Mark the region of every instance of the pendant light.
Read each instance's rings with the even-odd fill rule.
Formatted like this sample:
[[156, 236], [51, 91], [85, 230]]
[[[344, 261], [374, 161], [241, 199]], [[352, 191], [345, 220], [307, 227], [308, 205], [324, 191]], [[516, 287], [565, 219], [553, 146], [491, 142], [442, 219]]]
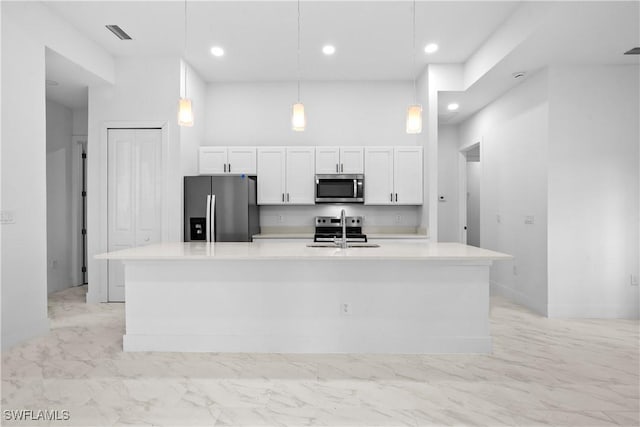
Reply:
[[297, 103], [294, 104], [292, 108], [292, 129], [295, 131], [304, 131], [306, 126], [306, 119], [304, 110], [304, 106], [300, 101], [300, 0], [298, 0], [297, 3], [297, 72], [298, 76], [297, 83]]
[[[187, 65], [185, 60], [184, 63], [184, 97], [179, 98], [178, 113], [178, 125], [185, 127], [193, 127], [194, 121], [191, 98], [190, 100], [187, 96]], [[184, 43], [183, 56], [186, 56], [187, 38], [187, 0], [185, 0], [184, 11]]]
[[[417, 101], [416, 78], [414, 73], [413, 80], [414, 103], [407, 108], [406, 127], [406, 132], [409, 134], [419, 134], [422, 130], [422, 107]], [[413, 0], [412, 19], [412, 66], [411, 73], [415, 72], [415, 31], [416, 26], [415, 22], [416, 18], [416, 1]]]

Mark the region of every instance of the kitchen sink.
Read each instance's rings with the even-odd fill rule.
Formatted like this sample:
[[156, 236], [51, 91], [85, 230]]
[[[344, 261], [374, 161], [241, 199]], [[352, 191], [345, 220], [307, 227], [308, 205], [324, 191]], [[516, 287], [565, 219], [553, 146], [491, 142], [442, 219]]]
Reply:
[[[381, 246], [379, 244], [371, 243], [366, 243], [348, 243], [348, 248], [376, 248]], [[319, 248], [340, 248], [340, 246], [333, 243], [313, 243], [305, 245], [308, 247]]]

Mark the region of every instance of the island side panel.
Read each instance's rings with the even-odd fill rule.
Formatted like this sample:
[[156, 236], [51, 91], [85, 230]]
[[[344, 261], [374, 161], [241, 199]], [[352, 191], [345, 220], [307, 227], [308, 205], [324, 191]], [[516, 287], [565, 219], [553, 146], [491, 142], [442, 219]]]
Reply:
[[331, 260], [250, 260], [181, 261], [126, 261], [126, 334], [124, 338], [124, 351], [180, 351], [326, 353], [486, 353], [491, 351], [489, 324], [489, 261]]

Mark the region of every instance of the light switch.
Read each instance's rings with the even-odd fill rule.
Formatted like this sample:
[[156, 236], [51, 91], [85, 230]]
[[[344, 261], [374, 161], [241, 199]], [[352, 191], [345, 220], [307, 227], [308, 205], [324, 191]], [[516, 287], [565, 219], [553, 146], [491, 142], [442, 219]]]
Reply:
[[530, 215], [529, 216], [525, 216], [525, 220], [524, 223], [527, 224], [534, 224], [534, 216]]
[[13, 211], [8, 211], [2, 210], [4, 211], [0, 211], [0, 224], [14, 224], [15, 222], [15, 216]]

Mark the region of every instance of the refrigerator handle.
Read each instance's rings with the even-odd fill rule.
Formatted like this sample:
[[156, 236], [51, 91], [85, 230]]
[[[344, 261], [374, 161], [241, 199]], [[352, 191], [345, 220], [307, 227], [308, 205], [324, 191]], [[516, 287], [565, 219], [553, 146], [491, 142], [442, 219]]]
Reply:
[[211, 228], [211, 195], [207, 195], [206, 216], [205, 232], [206, 238], [206, 242], [211, 242], [210, 236]]

